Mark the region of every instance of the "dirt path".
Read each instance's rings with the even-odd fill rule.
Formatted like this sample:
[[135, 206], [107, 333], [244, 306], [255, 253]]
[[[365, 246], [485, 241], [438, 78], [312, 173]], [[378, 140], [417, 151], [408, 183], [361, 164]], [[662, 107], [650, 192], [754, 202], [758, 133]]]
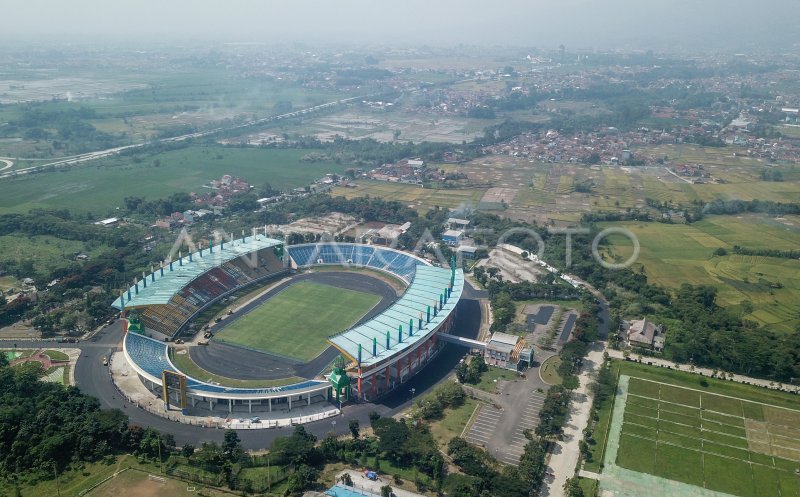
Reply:
[[605, 347], [600, 344], [596, 344], [584, 360], [583, 366], [579, 376], [579, 387], [573, 392], [569, 415], [565, 423], [563, 439], [558, 442], [549, 462], [548, 467], [553, 474], [552, 479], [548, 479], [543, 485], [541, 495], [547, 497], [564, 497], [563, 487], [567, 479], [571, 478], [575, 473], [575, 469], [580, 455], [579, 444], [583, 437], [582, 431], [588, 424], [592, 401], [592, 396], [588, 387], [592, 380], [592, 375], [602, 366]]

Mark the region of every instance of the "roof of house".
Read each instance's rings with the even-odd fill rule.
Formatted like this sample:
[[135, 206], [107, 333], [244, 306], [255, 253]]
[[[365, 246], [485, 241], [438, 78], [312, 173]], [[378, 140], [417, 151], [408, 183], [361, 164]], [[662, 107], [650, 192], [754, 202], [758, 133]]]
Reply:
[[451, 217], [450, 219], [449, 217], [447, 223], [452, 224], [457, 224], [461, 225], [466, 226], [470, 224], [470, 221], [465, 219], [455, 218]]
[[464, 232], [460, 230], [447, 230], [443, 233], [443, 237], [449, 237], [456, 238], [464, 236]]
[[487, 349], [495, 350], [509, 353], [514, 350], [521, 337], [501, 332], [494, 332], [492, 335], [487, 345]]
[[656, 325], [650, 322], [646, 319], [632, 321], [628, 330], [628, 340], [640, 343], [644, 343], [650, 345], [653, 343], [657, 330]]

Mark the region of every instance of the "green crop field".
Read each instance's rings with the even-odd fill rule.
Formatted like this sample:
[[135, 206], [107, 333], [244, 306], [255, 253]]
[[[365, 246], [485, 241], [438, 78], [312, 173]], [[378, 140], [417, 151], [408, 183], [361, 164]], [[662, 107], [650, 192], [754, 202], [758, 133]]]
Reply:
[[353, 325], [380, 301], [379, 297], [366, 293], [305, 281], [294, 284], [283, 290], [263, 304], [223, 329], [217, 336], [219, 340], [308, 362], [327, 348], [326, 338], [335, 333], [343, 331]]
[[[308, 150], [297, 149], [285, 150], [274, 149], [209, 147], [195, 146], [187, 148], [137, 157], [142, 160], [137, 163], [130, 157], [117, 157], [95, 161], [73, 169], [36, 174], [0, 181], [0, 212], [25, 212], [34, 208], [65, 208], [80, 212], [92, 212], [99, 217], [111, 213], [114, 208], [123, 204], [123, 199], [128, 196], [141, 196], [150, 200], [166, 197], [175, 192], [203, 192], [203, 185], [226, 174], [240, 177], [257, 187], [267, 182], [278, 188], [286, 189], [304, 186], [328, 173], [342, 173], [348, 166], [333, 163], [301, 161]], [[86, 203], [88, 197], [93, 201]]]
[[[761, 216], [711, 216], [690, 225], [653, 223], [608, 223], [606, 227], [613, 225], [629, 229], [640, 241], [641, 253], [633, 268], [637, 270], [643, 266], [649, 282], [675, 288], [684, 283], [713, 285], [718, 289], [718, 304], [740, 310], [741, 302], [752, 301], [754, 310], [747, 318], [781, 331], [793, 331], [800, 320], [800, 301], [795, 297], [800, 289], [800, 261], [791, 259], [733, 255], [731, 251], [733, 244], [756, 249], [768, 248], [782, 250], [792, 250], [800, 246], [800, 231], [797, 226]], [[632, 254], [633, 248], [630, 240], [623, 236], [612, 235], [608, 238], [614, 254], [624, 261]], [[716, 248], [726, 248], [730, 255], [714, 257], [713, 253]]]
[[635, 488], [650, 488], [652, 497], [718, 495], [715, 491], [742, 497], [800, 496], [800, 478], [796, 472], [800, 466], [800, 403], [789, 395], [749, 386], [709, 379], [702, 385], [697, 375], [626, 363], [615, 363], [615, 369], [621, 372], [607, 439], [600, 488], [625, 497]]
[[[35, 270], [41, 273], [49, 272], [53, 270], [66, 267], [74, 263], [76, 252], [88, 255], [90, 260], [109, 248], [94, 241], [86, 242], [62, 239], [49, 235], [26, 236], [10, 235], [0, 236], [0, 245], [3, 249], [0, 253], [0, 262], [9, 261], [14, 261], [18, 263], [25, 261], [31, 261]], [[13, 279], [2, 280], [19, 289], [18, 282]], [[0, 288], [6, 287], [4, 283], [0, 282]]]

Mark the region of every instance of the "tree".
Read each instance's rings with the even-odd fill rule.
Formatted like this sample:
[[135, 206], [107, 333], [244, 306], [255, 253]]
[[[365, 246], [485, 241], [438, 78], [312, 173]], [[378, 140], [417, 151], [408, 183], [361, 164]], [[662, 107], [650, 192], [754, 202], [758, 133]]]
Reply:
[[218, 466], [222, 464], [224, 460], [220, 446], [214, 442], [203, 442], [200, 449], [196, 452], [195, 459], [198, 462], [203, 465], [213, 465]]
[[393, 491], [392, 487], [388, 485], [385, 485], [381, 487], [381, 497], [390, 497], [393, 495]]
[[354, 484], [351, 476], [349, 473], [345, 472], [346, 473], [343, 473], [339, 479], [339, 480], [343, 485], [348, 486], [354, 486]]
[[193, 445], [189, 444], [185, 444], [181, 449], [181, 455], [187, 458], [188, 460], [194, 454], [195, 448]]
[[224, 434], [224, 439], [222, 445], [222, 454], [225, 459], [231, 462], [239, 461], [244, 453], [238, 433], [234, 430], [226, 430]]
[[379, 449], [387, 455], [393, 462], [399, 462], [406, 454], [405, 447], [405, 443], [408, 438], [409, 430], [404, 421], [398, 421], [393, 418], [380, 418], [373, 423], [373, 429], [379, 440]]
[[272, 445], [272, 450], [280, 455], [286, 463], [298, 465], [301, 464], [310, 464], [316, 461], [318, 454], [315, 450], [316, 437], [306, 431], [303, 426], [296, 426], [293, 435], [286, 437], [279, 437], [275, 439]]
[[468, 383], [467, 379], [469, 378], [469, 370], [467, 364], [464, 362], [460, 362], [456, 368], [456, 372], [455, 370], [457, 380], [461, 383]]
[[289, 476], [288, 481], [288, 487], [287, 489], [290, 494], [298, 494], [313, 485], [318, 477], [318, 472], [314, 467], [303, 464], [296, 469], [294, 473]]
[[351, 419], [349, 422], [349, 429], [353, 438], [354, 439], [358, 439], [360, 435], [360, 428], [359, 421], [356, 419]]
[[579, 481], [577, 477], [573, 477], [566, 481], [563, 488], [565, 493], [566, 497], [584, 497], [584, 494], [583, 490], [580, 486]]

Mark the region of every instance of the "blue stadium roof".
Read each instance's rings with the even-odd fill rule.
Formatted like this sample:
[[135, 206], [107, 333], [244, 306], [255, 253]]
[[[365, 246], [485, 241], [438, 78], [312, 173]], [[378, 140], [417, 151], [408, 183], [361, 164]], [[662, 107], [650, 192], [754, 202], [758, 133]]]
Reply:
[[[422, 265], [418, 265], [413, 280], [402, 297], [385, 311], [369, 321], [340, 334], [330, 338], [329, 342], [352, 360], [358, 361], [358, 346], [361, 345], [361, 367], [372, 366], [415, 346], [418, 342], [427, 338], [430, 332], [447, 319], [456, 307], [463, 290], [464, 278], [462, 269], [456, 270], [452, 289], [442, 308], [434, 315], [433, 307], [438, 305], [439, 297], [451, 283], [451, 269]], [[398, 337], [398, 329], [402, 325], [402, 341]], [[427, 314], [427, 307], [431, 305], [430, 323]], [[373, 354], [373, 341], [377, 341], [375, 354]], [[386, 346], [387, 331], [389, 334], [389, 347]], [[420, 315], [423, 325], [419, 330]], [[413, 322], [410, 335], [410, 322]]]
[[[149, 376], [152, 381], [160, 382], [162, 373], [165, 370], [183, 374], [172, 364], [168, 357], [168, 345], [163, 342], [149, 338], [137, 333], [130, 332], [125, 335], [124, 348], [133, 364]], [[258, 396], [273, 394], [284, 394], [288, 392], [327, 385], [327, 381], [309, 380], [290, 385], [265, 388], [236, 388], [210, 384], [187, 376], [187, 389], [203, 394], [217, 395]]]
[[[137, 285], [131, 286], [124, 294], [124, 308], [130, 308], [158, 304], [167, 304], [172, 297], [192, 281], [206, 272], [238, 257], [246, 255], [265, 248], [282, 245], [283, 241], [266, 237], [262, 235], [255, 235], [226, 242], [213, 248], [213, 252], [208, 248], [190, 254], [172, 262], [171, 269], [169, 264], [149, 274]], [[111, 305], [116, 308], [122, 310], [123, 302], [121, 298], [117, 298]]]

